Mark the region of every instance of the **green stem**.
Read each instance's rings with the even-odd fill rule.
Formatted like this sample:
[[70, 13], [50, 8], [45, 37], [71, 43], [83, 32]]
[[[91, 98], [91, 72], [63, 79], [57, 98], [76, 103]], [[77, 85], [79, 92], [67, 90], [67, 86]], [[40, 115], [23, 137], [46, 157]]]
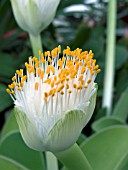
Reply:
[[54, 153], [55, 155], [63, 164], [68, 170], [92, 170], [92, 169], [87, 159], [82, 151], [77, 144], [74, 144], [72, 147], [64, 151], [58, 153]]
[[50, 152], [46, 152], [46, 154], [44, 155], [46, 155], [47, 169], [48, 170], [58, 170], [58, 163], [56, 157]]
[[116, 13], [117, 3], [116, 5], [117, 0], [109, 0], [108, 8], [107, 25], [107, 39], [106, 56], [105, 76], [104, 85], [103, 102], [103, 107], [106, 107], [107, 109], [107, 114], [109, 115], [111, 114], [112, 104], [113, 91], [114, 79], [114, 73], [115, 67], [114, 69], [115, 63], [115, 45], [116, 23]]
[[39, 33], [37, 36], [35, 36], [29, 33], [29, 35], [31, 43], [34, 56], [38, 58], [39, 57], [38, 52], [40, 49], [43, 53], [42, 43], [41, 42], [41, 37]]

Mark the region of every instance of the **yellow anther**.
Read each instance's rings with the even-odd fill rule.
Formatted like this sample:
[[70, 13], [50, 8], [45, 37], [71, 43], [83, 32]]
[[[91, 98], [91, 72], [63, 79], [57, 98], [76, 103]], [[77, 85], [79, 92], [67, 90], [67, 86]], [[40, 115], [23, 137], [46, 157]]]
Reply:
[[44, 56], [47, 56], [49, 54], [46, 52], [45, 51]]
[[67, 77], [70, 73], [70, 71], [68, 70], [66, 70], [66, 75]]
[[26, 69], [28, 65], [29, 65], [26, 61], [25, 63]]
[[40, 79], [43, 79], [44, 77], [44, 71], [42, 70], [40, 75]]
[[78, 82], [79, 81], [83, 80], [83, 75], [82, 75], [78, 78]]
[[92, 76], [93, 74], [94, 76], [94, 71], [92, 70], [90, 70]]
[[57, 76], [54, 76], [54, 81], [57, 81]]
[[88, 88], [87, 84], [86, 86], [85, 84], [84, 88]]
[[60, 92], [61, 90], [61, 88], [59, 86], [57, 89], [57, 92]]
[[101, 69], [99, 69], [95, 72], [98, 73], [102, 72], [101, 71]]
[[61, 70], [63, 63], [61, 60], [61, 59], [58, 60], [58, 65], [60, 68]]
[[69, 95], [71, 93], [73, 92], [70, 90], [68, 90]]
[[63, 63], [66, 59], [63, 55], [62, 60]]
[[50, 56], [50, 51], [47, 51], [47, 55]]
[[84, 64], [85, 68], [87, 65], [87, 61], [85, 61]]
[[47, 61], [44, 59], [44, 55], [42, 53], [40, 62], [45, 63]]
[[65, 76], [59, 80], [61, 81], [59, 82], [64, 83], [65, 79], [66, 79]]
[[19, 84], [17, 83], [15, 83], [15, 86], [19, 86]]
[[64, 87], [64, 85], [60, 85], [62, 86], [58, 87], [57, 92], [60, 92]]
[[51, 83], [51, 87], [54, 87], [55, 83], [54, 79]]
[[77, 89], [80, 90], [78, 89], [82, 89], [82, 84], [81, 84], [79, 85], [78, 85]]
[[54, 66], [50, 66], [50, 69], [53, 74], [55, 73], [55, 71]]
[[63, 95], [64, 93], [65, 92], [61, 91], [60, 94]]
[[92, 69], [92, 66], [90, 65], [87, 66], [89, 67], [87, 68]]
[[77, 88], [77, 85], [75, 84], [72, 85], [74, 86], [72, 87]]
[[16, 89], [19, 91], [21, 91], [21, 88], [19, 87]]
[[95, 64], [96, 63], [96, 59], [94, 59], [91, 61]]
[[80, 65], [79, 63], [80, 62], [76, 63], [76, 68], [75, 66], [76, 70], [78, 70]]
[[96, 65], [94, 68], [94, 70], [97, 70], [99, 67], [99, 65]]
[[41, 54], [41, 58], [44, 58], [44, 54], [42, 52]]
[[35, 57], [33, 57], [33, 58], [36, 64], [36, 62], [39, 62], [37, 58]]
[[48, 65], [46, 70], [46, 74], [50, 74], [50, 65]]
[[41, 68], [39, 68], [37, 69], [38, 75], [39, 77], [41, 74]]
[[14, 82], [11, 84], [12, 88], [15, 88], [15, 83]]
[[69, 81], [69, 78], [66, 78], [66, 81]]
[[81, 82], [82, 86], [83, 85], [85, 81], [82, 79]]
[[61, 90], [64, 88], [64, 84], [63, 84], [60, 86]]
[[39, 67], [40, 62], [38, 60], [35, 64], [35, 67]]
[[52, 96], [54, 96], [56, 92], [56, 89], [55, 88], [51, 89], [54, 90], [52, 92]]
[[22, 77], [22, 73], [18, 70], [16, 70], [17, 75], [20, 77]]
[[76, 74], [77, 73], [74, 73], [70, 75], [71, 80], [72, 79], [75, 78]]
[[51, 64], [52, 60], [50, 57], [49, 58], [48, 56], [48, 60]]
[[20, 69], [20, 72], [23, 76], [23, 69]]
[[57, 50], [59, 49], [56, 48], [52, 50], [51, 53], [52, 58], [53, 58], [57, 57], [58, 53]]
[[12, 79], [12, 81], [15, 81], [16, 80], [16, 76], [13, 76]]
[[46, 92], [44, 92], [44, 97], [47, 98], [48, 97], [48, 93]]
[[86, 69], [87, 68], [83, 66], [81, 70], [81, 74], [84, 74]]
[[22, 84], [25, 80], [26, 82], [27, 77], [26, 75], [22, 77], [21, 80]]
[[15, 88], [11, 86], [13, 85], [9, 85], [7, 86], [11, 89]]
[[48, 94], [50, 97], [53, 93], [53, 89], [50, 89], [49, 93]]
[[58, 53], [61, 53], [61, 46], [59, 44], [58, 49]]
[[90, 79], [86, 82], [89, 84], [90, 84], [92, 80]]
[[14, 95], [16, 93], [13, 91], [10, 93]]
[[23, 88], [23, 83], [22, 82], [19, 84], [21, 88], [22, 86]]
[[44, 83], [46, 83], [50, 84], [51, 82], [51, 78], [49, 78], [45, 80]]
[[7, 87], [6, 92], [9, 94], [11, 94], [11, 92]]
[[39, 84], [38, 82], [35, 82], [35, 90], [38, 90]]
[[60, 83], [60, 80], [59, 80], [54, 84], [57, 85]]
[[66, 89], [69, 89], [69, 84], [66, 84]]

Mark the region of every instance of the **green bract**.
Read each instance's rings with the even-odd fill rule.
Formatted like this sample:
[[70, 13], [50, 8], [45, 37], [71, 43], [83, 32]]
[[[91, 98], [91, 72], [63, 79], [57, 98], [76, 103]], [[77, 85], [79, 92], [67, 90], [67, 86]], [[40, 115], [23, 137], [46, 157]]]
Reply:
[[[47, 131], [47, 127], [44, 127], [45, 130], [40, 133], [40, 129], [37, 129], [40, 127], [35, 124], [36, 123], [31, 122], [24, 112], [20, 111], [16, 106], [15, 109], [15, 114], [20, 130], [22, 136], [26, 144], [31, 148], [38, 151], [44, 151], [59, 152], [64, 150], [68, 148], [74, 144], [77, 140], [82, 130], [88, 122], [90, 119], [93, 113], [95, 107], [97, 90], [96, 88], [95, 92], [89, 101], [89, 105], [83, 110], [84, 109], [78, 110], [71, 110], [64, 114], [64, 116], [58, 120], [55, 124], [51, 129], [52, 130]], [[97, 88], [97, 86], [95, 83], [95, 87]]]
[[11, 0], [12, 7], [15, 18], [19, 26], [24, 30], [30, 33], [35, 36], [41, 32], [43, 30], [51, 23], [53, 19], [57, 8], [60, 1], [61, 0]]

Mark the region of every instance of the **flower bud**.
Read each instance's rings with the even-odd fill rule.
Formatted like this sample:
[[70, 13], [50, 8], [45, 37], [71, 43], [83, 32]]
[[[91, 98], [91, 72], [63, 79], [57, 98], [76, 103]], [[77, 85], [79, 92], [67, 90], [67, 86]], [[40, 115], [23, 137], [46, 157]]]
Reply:
[[52, 21], [55, 15], [57, 8], [59, 4], [60, 0], [11, 0], [12, 7], [15, 18], [19, 26], [24, 30], [30, 33], [35, 36], [38, 34], [48, 26]]

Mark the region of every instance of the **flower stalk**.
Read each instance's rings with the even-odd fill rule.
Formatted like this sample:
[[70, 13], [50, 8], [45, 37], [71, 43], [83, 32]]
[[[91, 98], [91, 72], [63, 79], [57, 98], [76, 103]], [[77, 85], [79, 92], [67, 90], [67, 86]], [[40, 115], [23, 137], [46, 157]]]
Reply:
[[35, 36], [30, 33], [29, 32], [29, 36], [32, 48], [33, 52], [33, 55], [37, 57], [39, 60], [38, 56], [39, 57], [38, 53], [39, 49], [41, 51], [43, 51], [42, 42], [41, 43], [41, 38], [40, 34], [36, 35]]
[[53, 155], [54, 154], [50, 152], [46, 152], [45, 156], [46, 156], [47, 170], [58, 170], [58, 163], [57, 158]]
[[92, 170], [92, 168], [86, 157], [82, 151], [77, 144], [74, 144], [73, 146], [66, 150], [58, 153], [55, 153], [55, 155], [63, 164], [68, 170]]
[[107, 109], [107, 114], [109, 115], [111, 114], [112, 104], [113, 91], [114, 79], [115, 61], [115, 43], [116, 25], [116, 12], [117, 4], [116, 6], [117, 1], [115, 0], [109, 0], [108, 7], [108, 13], [107, 20], [108, 18], [107, 25], [107, 40], [106, 55], [106, 59], [105, 74], [104, 85], [103, 102], [103, 107], [106, 107]]

